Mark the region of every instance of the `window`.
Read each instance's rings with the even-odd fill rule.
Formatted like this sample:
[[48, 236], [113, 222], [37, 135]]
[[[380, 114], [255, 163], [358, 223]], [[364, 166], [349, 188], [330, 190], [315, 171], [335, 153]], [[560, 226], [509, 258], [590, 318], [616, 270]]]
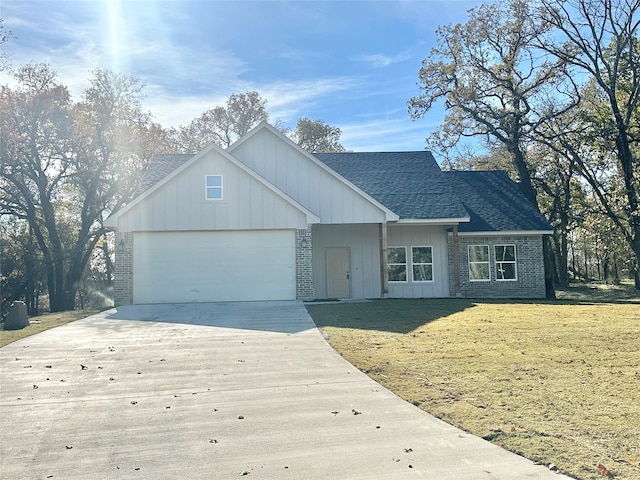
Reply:
[[433, 264], [432, 247], [412, 247], [412, 270], [413, 276], [412, 278], [414, 282], [428, 282], [433, 281]]
[[388, 260], [388, 272], [389, 282], [407, 282], [407, 268], [406, 247], [389, 247], [387, 256]]
[[497, 245], [494, 247], [495, 251], [496, 279], [499, 280], [517, 280], [516, 256], [515, 245]]
[[489, 245], [468, 245], [468, 252], [469, 274], [469, 281], [490, 281], [489, 256]]
[[223, 190], [222, 175], [206, 175], [206, 185], [205, 183], [206, 191], [206, 200], [223, 200]]

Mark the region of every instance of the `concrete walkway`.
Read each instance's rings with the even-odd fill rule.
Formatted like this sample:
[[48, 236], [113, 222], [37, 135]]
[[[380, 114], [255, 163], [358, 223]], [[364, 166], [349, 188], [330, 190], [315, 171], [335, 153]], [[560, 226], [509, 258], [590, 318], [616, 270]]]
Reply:
[[566, 478], [435, 419], [392, 394], [342, 359], [324, 340], [301, 303], [290, 302], [166, 305], [121, 307], [30, 337], [0, 349], [0, 479], [227, 479], [245, 476], [255, 479], [555, 479]]

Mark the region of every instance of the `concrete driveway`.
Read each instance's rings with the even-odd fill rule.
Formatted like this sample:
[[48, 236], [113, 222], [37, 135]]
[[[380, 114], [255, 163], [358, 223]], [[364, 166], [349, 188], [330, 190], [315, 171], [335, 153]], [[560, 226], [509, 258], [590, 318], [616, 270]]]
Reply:
[[345, 361], [325, 342], [301, 303], [291, 302], [159, 305], [119, 307], [0, 348], [0, 479], [228, 479], [243, 476], [265, 479], [371, 479], [375, 478], [484, 479], [550, 479], [567, 478], [441, 422], [392, 394]]

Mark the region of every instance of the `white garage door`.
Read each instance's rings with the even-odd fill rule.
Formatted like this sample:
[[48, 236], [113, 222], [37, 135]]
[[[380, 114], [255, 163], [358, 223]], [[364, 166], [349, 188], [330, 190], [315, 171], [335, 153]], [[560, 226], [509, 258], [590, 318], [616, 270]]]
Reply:
[[187, 232], [140, 232], [134, 234], [133, 265], [133, 301], [138, 304], [153, 303], [272, 300], [295, 300], [295, 232], [288, 230], [271, 231]]

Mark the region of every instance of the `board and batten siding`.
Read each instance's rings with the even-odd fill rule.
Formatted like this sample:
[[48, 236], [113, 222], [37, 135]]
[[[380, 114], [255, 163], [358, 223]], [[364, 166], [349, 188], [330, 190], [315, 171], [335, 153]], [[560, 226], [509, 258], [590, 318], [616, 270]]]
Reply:
[[[387, 247], [406, 247], [408, 264], [407, 269], [407, 282], [389, 282], [389, 298], [440, 298], [449, 296], [449, 274], [446, 226], [426, 226], [388, 225]], [[411, 247], [428, 247], [432, 247], [433, 267], [433, 282], [412, 282]]]
[[247, 139], [230, 147], [229, 152], [272, 184], [320, 217], [322, 224], [368, 223], [380, 223], [385, 221], [386, 217], [385, 211], [331, 173], [317, 161], [310, 158], [298, 149], [266, 128], [257, 131]]
[[[122, 214], [118, 220], [119, 231], [123, 231], [239, 230], [260, 229], [303, 229], [307, 227], [307, 217], [305, 213], [223, 156], [218, 152], [212, 150], [155, 190], [141, 202]], [[205, 179], [206, 175], [223, 175], [223, 200], [205, 200]]]
[[317, 224], [312, 226], [313, 250], [313, 282], [316, 299], [327, 299], [326, 270], [326, 249], [338, 247], [348, 248], [350, 259], [350, 289], [352, 298], [379, 298], [381, 294], [379, 239], [379, 225], [375, 224], [347, 225], [327, 225]]

